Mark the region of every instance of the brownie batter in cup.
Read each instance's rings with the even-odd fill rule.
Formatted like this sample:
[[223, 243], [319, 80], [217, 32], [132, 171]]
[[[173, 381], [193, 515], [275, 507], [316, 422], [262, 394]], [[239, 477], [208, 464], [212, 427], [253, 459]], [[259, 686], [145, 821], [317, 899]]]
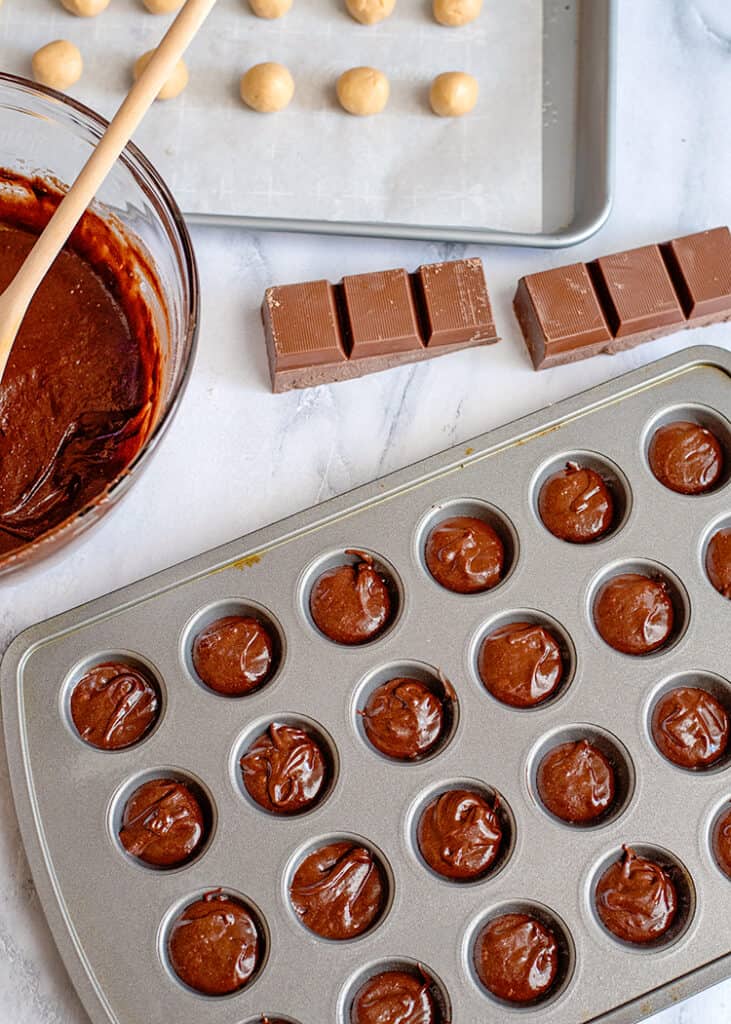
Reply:
[[380, 867], [373, 854], [366, 848], [346, 840], [324, 845], [306, 856], [295, 872], [290, 887], [290, 898], [294, 911], [305, 926], [323, 938], [340, 941], [351, 939], [369, 930], [380, 919], [387, 897], [387, 884]]
[[502, 578], [505, 559], [503, 543], [494, 529], [482, 519], [468, 516], [458, 516], [443, 520], [432, 529], [426, 541], [425, 558], [429, 571], [436, 581], [449, 590], [464, 594], [480, 592], [493, 588]]
[[274, 814], [289, 815], [300, 813], [316, 804], [328, 783], [328, 764], [319, 743], [309, 734], [298, 728], [274, 722], [255, 741], [241, 759], [240, 765], [246, 790], [261, 807]]
[[255, 920], [243, 904], [217, 889], [207, 894], [187, 907], [176, 920], [171, 930], [168, 945], [171, 966], [182, 982], [204, 995], [221, 996], [237, 991], [250, 982], [257, 970], [263, 951], [263, 944]]
[[583, 740], [558, 745], [548, 752], [541, 761], [537, 773], [537, 787], [541, 800], [547, 809], [557, 817], [571, 824], [582, 824], [593, 822], [602, 817], [611, 806], [615, 796], [615, 782], [614, 771], [611, 764], [601, 751], [587, 740]]
[[399, 761], [417, 760], [427, 755], [437, 744], [445, 727], [445, 714], [442, 701], [427, 684], [417, 679], [398, 677], [384, 683], [372, 692], [364, 710], [360, 712], [366, 736], [376, 749], [386, 756]]
[[717, 531], [711, 538], [708, 544], [706, 555], [706, 569], [710, 582], [721, 595], [731, 600], [731, 526]]
[[[151, 430], [160, 402], [162, 359], [153, 317], [130, 267], [138, 256], [96, 215], [87, 211], [41, 284], [20, 327], [0, 389], [0, 559], [50, 533], [100, 498], [140, 451]], [[0, 293], [10, 283], [57, 206], [61, 193], [47, 182], [0, 170], [3, 189], [0, 198]]]
[[731, 879], [731, 806], [730, 805], [723, 816], [719, 818], [714, 831], [713, 840], [713, 849], [716, 860], [719, 866], [726, 876]]
[[538, 705], [553, 694], [564, 676], [564, 661], [558, 641], [544, 626], [528, 622], [515, 622], [500, 628], [487, 636], [483, 642], [478, 657], [479, 674], [487, 690], [500, 701], [513, 707], [526, 708]]
[[350, 1024], [441, 1024], [442, 1018], [432, 994], [433, 981], [426, 974], [420, 975], [400, 970], [385, 971], [370, 978], [357, 992], [350, 1013]]
[[251, 693], [266, 682], [272, 671], [273, 663], [273, 643], [269, 632], [263, 624], [253, 617], [232, 615], [218, 619], [205, 628], [194, 640], [192, 655], [193, 664], [197, 674], [205, 685], [223, 696], [236, 697]]
[[613, 524], [615, 513], [614, 501], [610, 489], [598, 472], [570, 461], [564, 469], [548, 478], [542, 486], [538, 501], [539, 512], [544, 525], [554, 536], [571, 543], [581, 544], [596, 541], [606, 534]]
[[595, 601], [593, 613], [597, 630], [607, 644], [622, 653], [639, 656], [659, 650], [668, 641], [673, 631], [675, 614], [667, 583], [663, 580], [638, 573], [627, 573], [612, 577], [601, 587]]
[[729, 737], [729, 719], [725, 708], [714, 696], [704, 689], [695, 687], [678, 687], [665, 694], [657, 703], [652, 716], [652, 736], [659, 750], [667, 759], [683, 768], [696, 769], [710, 767], [726, 753]]
[[488, 923], [477, 938], [474, 954], [475, 969], [482, 984], [497, 998], [516, 1004], [529, 1004], [547, 995], [555, 983], [559, 966], [559, 947], [553, 932], [537, 919], [527, 914], [510, 913], [496, 918]]
[[714, 434], [708, 429], [690, 421], [677, 421], [661, 427], [654, 433], [649, 450], [649, 461], [653, 474], [666, 487], [683, 495], [697, 495], [711, 490], [719, 480], [724, 470], [724, 455], [722, 446]]
[[174, 779], [161, 778], [148, 781], [138, 788], [128, 800], [124, 809], [119, 838], [122, 845], [129, 854], [152, 866], [169, 868], [180, 866], [192, 858], [205, 838], [204, 815], [198, 799], [186, 784]]
[[639, 856], [631, 848], [624, 846], [622, 858], [607, 869], [597, 884], [595, 897], [597, 911], [606, 928], [623, 941], [638, 944], [650, 943], [667, 932], [676, 916], [678, 901], [675, 885], [666, 870], [655, 862]]
[[81, 738], [91, 745], [102, 750], [118, 750], [139, 742], [151, 729], [158, 717], [160, 701], [157, 689], [143, 672], [126, 663], [106, 662], [91, 668], [74, 686], [70, 701], [71, 717]]
[[389, 585], [375, 567], [372, 556], [362, 552], [346, 551], [346, 555], [356, 555], [360, 560], [354, 564], [346, 563], [327, 570], [316, 580], [310, 595], [310, 610], [316, 626], [327, 637], [337, 643], [350, 646], [364, 643], [375, 638], [384, 631], [392, 617], [392, 600]]
[[451, 880], [472, 881], [485, 875], [496, 860], [502, 843], [502, 829], [497, 812], [498, 802], [492, 808], [480, 793], [466, 789], [453, 789], [440, 794], [425, 809], [418, 824], [417, 839], [420, 852], [425, 861], [436, 873]]

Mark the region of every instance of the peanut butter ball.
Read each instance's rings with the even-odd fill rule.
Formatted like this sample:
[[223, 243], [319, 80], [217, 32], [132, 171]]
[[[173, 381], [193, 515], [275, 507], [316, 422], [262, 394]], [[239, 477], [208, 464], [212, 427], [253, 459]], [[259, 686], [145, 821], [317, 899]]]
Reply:
[[252, 11], [257, 17], [270, 20], [279, 18], [286, 14], [292, 7], [293, 0], [249, 0], [249, 4]]
[[353, 19], [365, 25], [374, 25], [388, 17], [393, 13], [397, 0], [345, 0], [347, 10]]
[[474, 21], [480, 14], [483, 0], [433, 0], [433, 12], [435, 20], [442, 25], [450, 27], [459, 27]]
[[80, 51], [74, 44], [67, 40], [56, 40], [41, 47], [32, 57], [32, 70], [35, 81], [41, 84], [60, 91], [66, 90], [80, 79], [83, 71], [83, 60]]
[[182, 7], [184, 0], [142, 0], [145, 7], [150, 13], [158, 15], [171, 13], [178, 10]]
[[98, 15], [108, 7], [110, 0], [61, 0], [62, 6], [69, 12], [75, 15], [85, 17], [92, 17]]
[[479, 92], [479, 86], [477, 80], [467, 73], [454, 71], [441, 74], [434, 79], [430, 92], [430, 104], [435, 114], [442, 117], [455, 117], [462, 116], [470, 112], [476, 105]]
[[388, 78], [380, 71], [371, 67], [357, 67], [344, 72], [338, 80], [336, 89], [338, 99], [342, 107], [349, 113], [356, 116], [370, 116], [380, 113], [386, 106], [389, 98], [390, 88]]
[[280, 111], [289, 105], [295, 92], [295, 83], [288, 68], [276, 62], [265, 62], [252, 67], [242, 76], [240, 84], [240, 94], [243, 101], [252, 109], [261, 113], [270, 113]]

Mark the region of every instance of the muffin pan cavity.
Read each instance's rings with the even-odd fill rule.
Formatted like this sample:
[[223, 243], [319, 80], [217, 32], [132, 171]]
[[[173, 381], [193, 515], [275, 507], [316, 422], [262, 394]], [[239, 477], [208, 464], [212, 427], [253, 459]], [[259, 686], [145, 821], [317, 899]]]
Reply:
[[315, 939], [338, 946], [364, 940], [383, 925], [393, 905], [395, 893], [394, 871], [384, 854], [373, 842], [359, 835], [341, 832], [324, 835], [307, 841], [292, 855], [283, 876], [283, 897], [295, 921]]
[[453, 1018], [450, 998], [445, 985], [428, 965], [409, 958], [393, 957], [374, 961], [355, 972], [348, 980], [339, 996], [337, 1024], [360, 1024], [355, 1014], [355, 1004], [365, 985], [382, 975], [395, 973], [406, 975], [416, 980], [417, 984], [427, 993], [429, 1006], [433, 1011], [429, 1024], [450, 1024]]
[[[270, 687], [275, 681], [285, 661], [286, 641], [283, 628], [270, 610], [255, 602], [234, 598], [214, 602], [197, 611], [187, 624], [182, 633], [180, 657], [189, 677], [207, 693], [215, 698], [220, 697], [236, 699], [249, 697], [264, 687]], [[210, 637], [217, 624], [225, 624], [234, 620], [242, 620], [255, 623], [264, 631], [259, 636], [259, 641], [263, 636], [266, 650], [262, 650], [262, 644], [249, 655], [255, 637], [250, 635], [238, 651], [233, 649], [236, 639], [221, 635], [219, 656], [215, 660], [226, 669], [226, 661], [230, 672], [232, 662], [238, 661], [240, 665], [248, 662], [252, 672], [251, 679], [237, 691], [230, 688], [226, 689], [223, 681], [218, 682], [212, 677], [208, 683], [202, 679], [196, 667], [196, 649], [202, 637]], [[266, 657], [266, 665], [260, 668], [256, 663]], [[216, 662], [209, 669], [215, 677]]]
[[[271, 939], [268, 925], [260, 910], [252, 900], [236, 890], [226, 887], [214, 887], [194, 891], [179, 899], [168, 909], [159, 925], [157, 939], [158, 956], [164, 972], [172, 984], [178, 987], [189, 996], [195, 997], [194, 1012], [199, 1015], [201, 1011], [201, 1003], [236, 1000], [253, 988], [266, 969], [271, 950]], [[221, 994], [202, 991], [186, 983], [176, 971], [173, 960], [171, 945], [177, 926], [190, 910], [202, 901], [219, 899], [229, 902], [239, 911], [243, 912], [251, 923], [256, 939], [256, 950], [252, 957], [253, 963], [247, 980], [231, 991]], [[217, 952], [214, 948], [216, 938], [220, 938], [222, 926], [227, 924], [225, 913], [222, 920], [215, 924], [209, 937], [211, 941], [199, 943], [196, 951], [202, 959], [210, 957], [214, 970], [221, 968], [223, 959], [227, 963], [229, 975], [236, 971], [236, 958], [231, 944], [225, 944]], [[191, 957], [193, 968], [198, 957]]]
[[657, 486], [663, 486], [662, 482], [657, 479], [652, 469], [650, 453], [652, 444], [658, 430], [672, 424], [684, 422], [695, 423], [709, 431], [719, 443], [722, 454], [722, 466], [720, 474], [713, 484], [700, 495], [678, 495], [683, 498], [695, 498], [714, 493], [726, 485], [731, 477], [731, 424], [725, 415], [713, 408], [699, 403], [683, 403], [664, 408], [647, 422], [642, 433], [642, 448], [647, 472]]
[[625, 856], [624, 848], [616, 847], [606, 853], [595, 865], [589, 877], [586, 892], [587, 913], [608, 941], [628, 952], [649, 955], [666, 950], [680, 941], [690, 928], [696, 912], [696, 889], [692, 876], [680, 859], [673, 853], [660, 847], [643, 843], [626, 842], [626, 847], [638, 856], [660, 867], [672, 884], [676, 899], [676, 908], [670, 926], [660, 935], [645, 942], [627, 941], [609, 930], [601, 918], [597, 908], [597, 888], [609, 869]]
[[[197, 777], [174, 767], [161, 766], [157, 768], [147, 769], [130, 777], [120, 785], [109, 802], [108, 828], [111, 841], [127, 861], [146, 870], [159, 871], [172, 871], [187, 868], [202, 857], [216, 835], [217, 813], [214, 800], [208, 787]], [[171, 838], [173, 847], [166, 857], [150, 846], [160, 846], [159, 838]], [[193, 816], [199, 829], [188, 828], [186, 835], [180, 836], [181, 818], [189, 821]], [[191, 847], [190, 852], [173, 859], [173, 850], [182, 843]], [[124, 828], [129, 837], [126, 848], [121, 834]], [[139, 805], [134, 816], [130, 812], [134, 806], [135, 796]], [[171, 783], [164, 787], [150, 786], [155, 783]], [[149, 791], [149, 799], [141, 799], [145, 793]], [[176, 784], [183, 786], [182, 792], [176, 789]], [[189, 793], [192, 799], [189, 803], [186, 798]]]
[[[328, 643], [335, 643], [339, 648], [356, 649], [379, 642], [392, 631], [401, 617], [404, 601], [404, 587], [395, 568], [380, 555], [356, 543], [339, 550], [323, 554], [309, 564], [302, 574], [298, 586], [300, 610], [304, 619], [319, 636]], [[313, 595], [321, 594], [322, 583], [338, 570], [350, 566], [357, 575], [342, 588], [347, 591], [348, 606], [344, 607], [342, 590], [333, 600], [324, 602], [331, 629], [340, 629], [351, 636], [349, 640], [337, 639], [322, 628], [323, 622], [318, 625], [313, 608]], [[359, 583], [357, 572], [366, 564], [375, 576], [375, 586]], [[359, 637], [353, 631], [352, 620], [357, 616], [362, 632]]]
[[[407, 841], [414, 857], [422, 868], [441, 883], [462, 886], [469, 886], [495, 879], [508, 863], [515, 849], [517, 840], [517, 828], [514, 814], [506, 798], [493, 787], [476, 779], [468, 778], [453, 778], [429, 786], [416, 797], [408, 811], [406, 819]], [[499, 827], [500, 837], [493, 859], [485, 869], [470, 877], [448, 876], [427, 862], [422, 851], [420, 832], [425, 815], [444, 795], [453, 793], [461, 795], [473, 794], [482, 800], [493, 811]], [[469, 827], [469, 822], [474, 819], [476, 811], [472, 806], [465, 806], [461, 811], [462, 822]], [[457, 821], [449, 821], [452, 831], [460, 827]], [[450, 845], [447, 840], [443, 847], [449, 850]], [[487, 834], [493, 831], [488, 825]]]
[[[503, 511], [486, 501], [476, 498], [457, 498], [434, 506], [422, 516], [415, 533], [415, 550], [417, 560], [429, 581], [442, 590], [460, 597], [493, 594], [509, 580], [518, 563], [520, 548], [519, 536], [514, 524]], [[478, 587], [472, 592], [459, 592], [440, 583], [430, 570], [427, 557], [427, 546], [436, 529], [450, 520], [476, 519], [491, 528], [497, 536], [502, 547], [502, 564], [497, 581]], [[462, 553], [462, 561], [472, 558], [471, 544]], [[453, 554], [459, 559], [460, 551], [454, 550]]]
[[[597, 829], [615, 822], [629, 807], [635, 791], [635, 767], [629, 752], [623, 743], [609, 731], [589, 723], [581, 723], [557, 728], [542, 736], [530, 752], [527, 763], [527, 780], [529, 790], [537, 806], [556, 824], [572, 829]], [[553, 813], [545, 804], [538, 781], [541, 767], [547, 757], [565, 745], [582, 743], [586, 741], [599, 752], [611, 767], [613, 780], [613, 797], [605, 810], [589, 820], [568, 820]]]
[[[337, 783], [340, 767], [340, 759], [336, 744], [331, 735], [319, 724], [306, 716], [290, 713], [283, 713], [260, 717], [248, 725], [233, 745], [229, 768], [233, 788], [252, 808], [275, 820], [292, 818], [311, 813], [326, 801]], [[251, 782], [247, 787], [242, 759], [246, 758], [263, 739], [265, 744], [278, 748], [280, 755], [275, 761], [265, 758], [260, 765], [249, 763], [249, 772], [258, 778], [265, 777], [270, 798], [268, 806], [254, 796], [256, 790]], [[295, 786], [290, 781], [293, 767], [296, 779]], [[305, 740], [313, 741], [315, 747], [308, 747]], [[299, 797], [291, 792], [295, 788], [301, 791]], [[298, 732], [306, 739], [299, 743]]]
[[[577, 663], [576, 647], [568, 631], [552, 616], [534, 609], [514, 609], [493, 617], [483, 624], [473, 637], [469, 648], [468, 659], [473, 679], [484, 696], [513, 711], [529, 711], [536, 712], [554, 704], [568, 691], [576, 675]], [[530, 665], [524, 658], [510, 659], [501, 658], [499, 678], [493, 681], [507, 684], [504, 692], [496, 690], [485, 676], [485, 644], [505, 635], [509, 636], [507, 651], [534, 648], [534, 656], [530, 658]], [[543, 695], [535, 691], [535, 703], [518, 705], [510, 693], [513, 681], [525, 680], [531, 672], [535, 677], [537, 670], [542, 672], [545, 665], [550, 671], [546, 687], [553, 687]], [[531, 642], [531, 630], [545, 631], [540, 636], [537, 646]], [[546, 635], [550, 644], [550, 649], [556, 656], [548, 660], [546, 656]], [[525, 636], [525, 643], [519, 642], [518, 627]]]
[[[684, 772], [708, 774], [722, 772], [731, 762], [731, 735], [723, 741], [724, 725], [723, 716], [716, 713], [718, 704], [725, 713], [727, 735], [731, 724], [731, 682], [719, 675], [703, 671], [688, 671], [663, 680], [652, 692], [645, 708], [645, 730], [648, 743], [668, 767]], [[712, 699], [707, 705], [701, 700], [700, 706], [689, 707], [686, 700], [671, 707], [667, 699], [676, 694], [682, 698], [686, 690], [699, 691]], [[699, 763], [692, 765], [680, 762], [689, 758], [678, 757], [678, 752], [682, 755], [684, 746], [699, 753], [708, 752], [706, 758], [695, 757]], [[662, 744], [660, 713], [664, 710], [669, 719], [664, 727], [669, 739], [665, 743], [666, 751], [660, 749]], [[712, 746], [718, 746], [718, 755], [712, 754]], [[675, 753], [675, 758], [668, 755]]]
[[[436, 668], [421, 662], [404, 660], [387, 664], [368, 673], [355, 690], [351, 706], [351, 715], [354, 729], [369, 751], [393, 765], [412, 765], [425, 762], [437, 756], [446, 749], [456, 734], [459, 723], [459, 698], [450, 681]], [[406, 694], [401, 694], [392, 684], [396, 679], [407, 683]], [[369, 735], [369, 722], [378, 729]], [[383, 718], [388, 720], [381, 729], [378, 724]], [[417, 744], [417, 736], [421, 741], [422, 751]], [[410, 756], [400, 756], [408, 750]], [[419, 685], [411, 688], [412, 681]]]
[[[578, 449], [554, 456], [540, 466], [532, 481], [530, 491], [534, 514], [539, 525], [553, 536], [553, 532], [547, 526], [541, 513], [541, 496], [546, 496], [545, 485], [567, 469], [571, 465], [592, 471], [598, 475], [606, 486], [612, 505], [611, 519], [607, 527], [594, 539], [581, 542], [591, 547], [607, 540], [620, 531], [628, 520], [632, 510], [632, 492], [628, 479], [619, 467], [606, 457], [596, 452]], [[592, 489], [575, 499], [574, 511], [580, 511], [583, 506], [589, 505], [597, 499]]]
[[[596, 575], [589, 588], [587, 596], [587, 616], [594, 634], [617, 654], [630, 658], [654, 658], [668, 653], [683, 637], [689, 625], [691, 614], [690, 598], [686, 589], [679, 577], [669, 568], [647, 558], [628, 558], [605, 567]], [[650, 641], [658, 645], [644, 652], [621, 650], [610, 641], [605, 625], [603, 633], [600, 627], [602, 612], [602, 600], [618, 581], [628, 577], [641, 577], [648, 581], [661, 584], [671, 609], [671, 618], [667, 619], [667, 631], [663, 628], [656, 615], [641, 621], [630, 615], [631, 607], [617, 602], [614, 615], [605, 614], [605, 622], [614, 627], [612, 634], [621, 633], [624, 639], [630, 641], [644, 631]]]
[[60, 690], [60, 714], [74, 736], [90, 747], [104, 754], [124, 752], [150, 739], [162, 721], [165, 711], [165, 689], [161, 675], [149, 660], [136, 653], [121, 649], [101, 651], [85, 657], [73, 667]]
[[[577, 955], [574, 940], [568, 926], [553, 909], [536, 901], [516, 899], [510, 899], [493, 906], [473, 921], [468, 930], [463, 943], [463, 956], [466, 971], [476, 988], [496, 1009], [497, 1013], [510, 1012], [533, 1019], [532, 1012], [538, 1009], [546, 1010], [561, 1001], [572, 981], [576, 967]], [[509, 915], [516, 915], [533, 919], [554, 938], [556, 949], [556, 967], [555, 976], [548, 990], [538, 998], [523, 1002], [518, 1002], [498, 997], [486, 987], [479, 974], [477, 962], [485, 930], [494, 922]]]

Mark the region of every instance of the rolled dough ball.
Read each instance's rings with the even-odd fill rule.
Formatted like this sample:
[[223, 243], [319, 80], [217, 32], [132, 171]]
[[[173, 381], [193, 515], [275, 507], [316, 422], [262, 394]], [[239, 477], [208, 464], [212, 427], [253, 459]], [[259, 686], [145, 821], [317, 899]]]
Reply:
[[433, 13], [436, 21], [445, 26], [456, 27], [464, 25], [476, 19], [481, 12], [482, 0], [433, 0]]
[[67, 40], [56, 40], [45, 45], [34, 54], [32, 60], [32, 70], [34, 79], [41, 84], [62, 91], [66, 90], [80, 79], [83, 71], [83, 60], [79, 49], [71, 42]]
[[185, 0], [142, 0], [145, 7], [151, 14], [166, 14], [171, 13], [179, 9]]
[[389, 99], [390, 89], [388, 78], [380, 71], [371, 67], [356, 67], [344, 72], [338, 80], [336, 89], [339, 102], [346, 111], [357, 116], [367, 116], [380, 113], [385, 107]]
[[472, 76], [463, 72], [449, 72], [438, 75], [433, 81], [430, 91], [430, 104], [435, 114], [444, 117], [455, 117], [467, 114], [475, 107], [478, 98], [479, 88], [477, 80]]
[[293, 0], [249, 0], [250, 7], [254, 14], [258, 17], [266, 19], [276, 19], [281, 17], [287, 13], [292, 6]]
[[367, 25], [375, 24], [390, 16], [393, 12], [396, 4], [396, 0], [345, 0], [347, 10], [354, 19], [362, 24]]
[[[181, 59], [177, 64], [173, 72], [158, 94], [157, 99], [164, 100], [175, 98], [186, 88], [189, 80], [189, 74], [185, 62]], [[155, 51], [151, 49], [139, 57], [134, 66], [134, 75], [135, 81], [139, 78], [152, 57]]]
[[247, 105], [256, 111], [263, 113], [277, 112], [288, 106], [294, 96], [295, 86], [293, 78], [287, 67], [275, 62], [265, 62], [252, 67], [241, 77], [240, 88], [241, 98]]
[[78, 16], [89, 17], [95, 16], [101, 13], [108, 7], [110, 0], [61, 0], [62, 6], [69, 12]]

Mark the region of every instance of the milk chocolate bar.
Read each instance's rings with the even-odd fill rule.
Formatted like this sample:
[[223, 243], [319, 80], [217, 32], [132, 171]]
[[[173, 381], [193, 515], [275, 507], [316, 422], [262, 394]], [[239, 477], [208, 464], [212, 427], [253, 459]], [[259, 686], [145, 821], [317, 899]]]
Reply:
[[473, 258], [422, 266], [412, 275], [401, 269], [349, 276], [336, 285], [324, 280], [268, 288], [265, 294], [262, 311], [273, 391], [278, 392], [342, 380], [463, 349], [498, 341], [481, 259]]
[[613, 354], [682, 329], [731, 320], [731, 234], [727, 227], [720, 227], [657, 245], [649, 245], [597, 259], [589, 264], [577, 263], [520, 278], [514, 301], [515, 312], [536, 370], [583, 359], [599, 353]]

